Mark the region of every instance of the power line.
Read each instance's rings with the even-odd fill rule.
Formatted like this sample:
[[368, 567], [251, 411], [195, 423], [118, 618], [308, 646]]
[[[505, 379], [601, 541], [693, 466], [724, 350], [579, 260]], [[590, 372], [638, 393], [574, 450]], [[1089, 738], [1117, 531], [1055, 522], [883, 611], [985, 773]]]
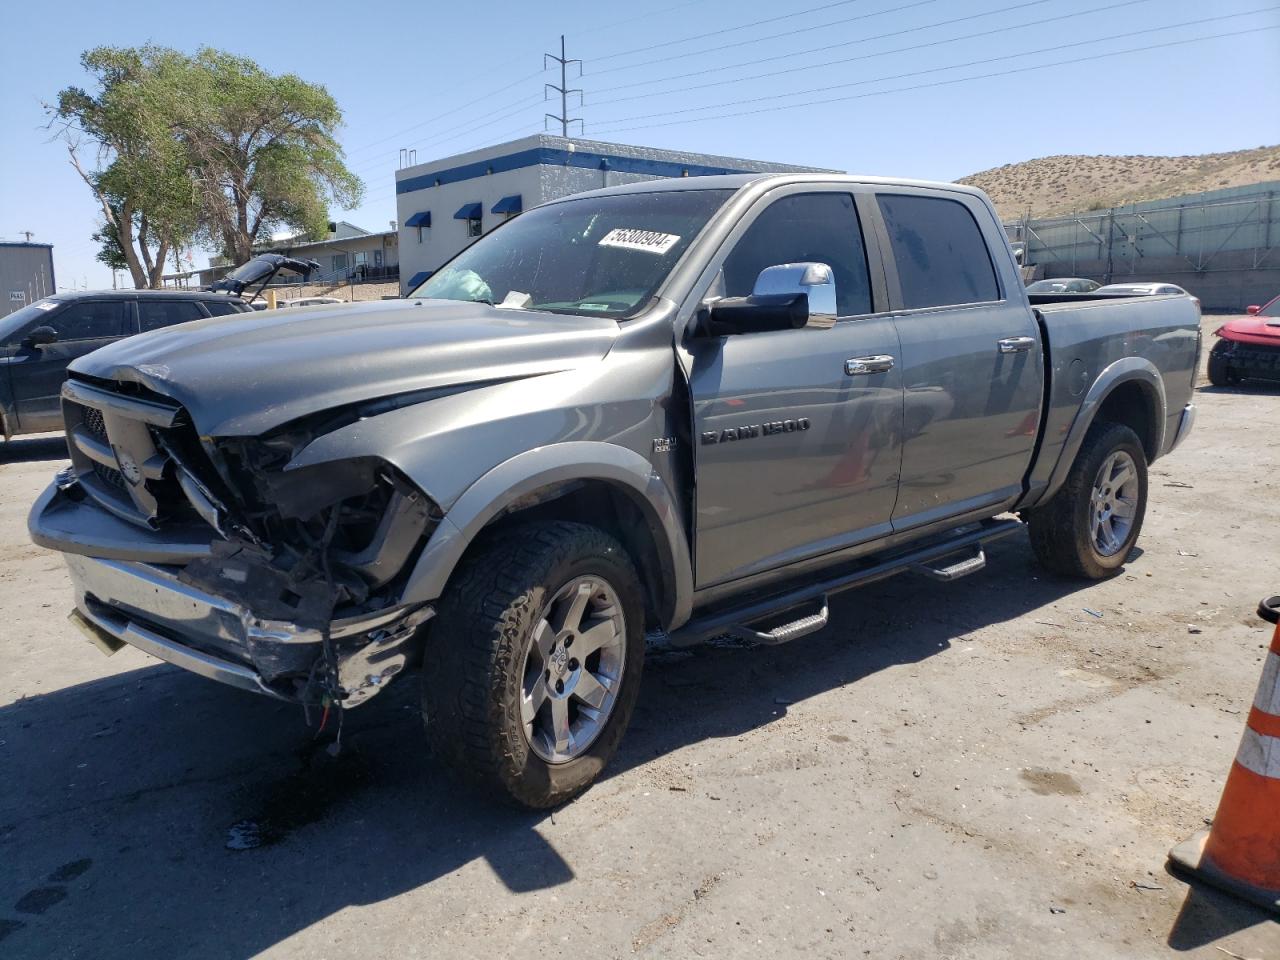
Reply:
[[706, 38], [725, 34], [783, 20], [792, 20], [797, 17], [855, 3], [862, 0], [836, 0], [819, 6], [792, 12], [747, 23], [672, 40], [664, 41], [646, 46], [599, 56], [593, 59], [597, 61], [605, 61]]
[[547, 71], [545, 67], [531, 74], [526, 75], [512, 82], [435, 116], [405, 128], [386, 137], [357, 146], [345, 152], [349, 155], [353, 153], [403, 137], [406, 133], [437, 122], [441, 120], [543, 75]]
[[[520, 85], [530, 80], [543, 75], [546, 71], [546, 61], [544, 57], [544, 65], [543, 69], [525, 76], [483, 95], [433, 117], [410, 126], [390, 135], [355, 146], [345, 151], [348, 157], [370, 148], [382, 145], [395, 140], [401, 139], [409, 132], [423, 128]], [[619, 53], [609, 54], [597, 59], [613, 59], [650, 49], [686, 42], [711, 36], [718, 35], [785, 19], [790, 19], [796, 16], [841, 6], [845, 6], [862, 0], [838, 0], [830, 3], [781, 16], [771, 17], [745, 24], [671, 41]], [[848, 19], [857, 20], [892, 12], [912, 6], [918, 6], [928, 3], [936, 2], [936, 0], [914, 0], [916, 1], [903, 7], [874, 14], [869, 14]], [[677, 4], [665, 9], [672, 10], [691, 5], [702, 0], [691, 0], [691, 2]], [[632, 22], [639, 19], [646, 19], [664, 11], [658, 11], [648, 17], [639, 17], [627, 22]], [[627, 69], [633, 66], [640, 66], [644, 64], [633, 64], [613, 69]], [[567, 112], [562, 105], [561, 118], [567, 119]], [[562, 123], [562, 131], [567, 137], [567, 123]], [[796, 32], [803, 32], [821, 27], [810, 27]], [[499, 107], [494, 112], [502, 111], [508, 107]], [[559, 89], [565, 87], [564, 76], [562, 81]], [[1035, 2], [1048, 2], [1048, 0], [1035, 0]], [[516, 106], [513, 102], [507, 106]], [[677, 57], [664, 59], [680, 59]], [[563, 99], [567, 99], [567, 92]], [[562, 74], [565, 66], [562, 65]]]
[[970, 61], [965, 63], [867, 79], [780, 94], [759, 96], [702, 106], [663, 111], [659, 113], [599, 121], [603, 125], [622, 122], [681, 114], [771, 100], [776, 100], [881, 82], [909, 78], [949, 70], [982, 65], [1103, 42], [1214, 22], [1278, 10], [1280, 6], [1271, 6], [1241, 13], [1230, 14], [1116, 34], [1037, 49]]
[[[541, 104], [545, 99], [539, 95], [518, 102], [513, 110], [507, 110], [499, 114], [483, 114], [479, 119], [483, 122], [466, 121], [465, 123], [446, 128], [440, 132], [450, 135], [433, 137], [429, 140], [412, 142], [408, 145], [418, 148], [432, 147], [464, 137], [475, 131], [510, 118], [519, 114], [535, 104]], [[356, 171], [357, 173], [370, 172], [376, 168], [371, 165]], [[383, 169], [380, 163], [376, 169]], [[482, 119], [488, 117], [492, 119]]]
[[[844, 102], [919, 90], [959, 84], [976, 80], [989, 79], [1060, 66], [1094, 61], [1129, 54], [1257, 33], [1264, 30], [1280, 29], [1278, 24], [1166, 42], [1047, 63], [1030, 65], [966, 77], [931, 82], [909, 86], [811, 101], [803, 104], [787, 104], [722, 114], [710, 117], [691, 118], [621, 128], [609, 132], [617, 133], [668, 126], [728, 119], [782, 110]], [[620, 118], [618, 123], [637, 118]]]
[[[934, 2], [937, 0], [917, 0], [904, 6], [801, 27], [780, 33], [718, 45], [713, 48], [707, 48], [611, 67], [598, 71], [593, 71], [591, 75], [596, 76], [689, 58], [719, 54], [725, 51], [761, 43], [772, 42], [779, 39], [842, 25]], [[810, 51], [803, 51], [802, 54], [793, 53], [788, 56], [809, 55]], [[1050, 0], [1032, 0], [1036, 3], [1044, 3]]]
[[641, 21], [650, 21], [655, 17], [680, 9], [706, 2], [708, 0], [685, 0], [685, 2], [679, 3], [657, 10], [649, 11], [642, 15], [619, 21], [606, 22], [574, 34], [575, 39], [595, 33], [605, 29], [615, 29], [622, 26]]
[[[760, 74], [722, 82], [729, 83], [809, 69], [814, 69], [836, 63], [851, 62], [860, 58], [831, 61], [821, 64], [814, 64], [811, 59], [815, 54], [970, 21], [1043, 4], [1046, 0], [1028, 0], [1009, 6], [982, 12], [834, 43], [805, 50], [806, 64], [777, 74]], [[1120, 3], [1003, 28], [998, 28], [947, 40], [935, 41], [920, 46], [928, 46], [1017, 29], [1105, 10], [1109, 10], [1140, 3], [1149, 3], [1153, 0], [1127, 0]], [[661, 78], [636, 81], [611, 87], [598, 88], [596, 92], [610, 92], [674, 80], [702, 76], [748, 65], [743, 63], [717, 66]], [[757, 66], [782, 60], [791, 61], [796, 59], [796, 53], [787, 53], [773, 56], [753, 59], [749, 65]], [[868, 56], [878, 56], [917, 48], [907, 47]], [[594, 101], [593, 107], [620, 100]]]
[[[637, 120], [669, 117], [674, 114], [696, 113], [725, 107], [756, 103], [762, 100], [779, 100], [839, 89], [924, 75], [931, 73], [980, 65], [1065, 49], [1108, 40], [1147, 34], [1158, 31], [1202, 24], [1230, 18], [1268, 12], [1276, 7], [1270, 7], [1241, 13], [1197, 20], [1104, 37], [991, 58], [983, 59], [955, 65], [855, 81], [850, 83], [831, 85], [813, 89], [761, 97], [757, 97], [652, 114], [630, 116], [598, 121], [599, 125], [607, 128]], [[454, 135], [436, 140], [433, 144], [444, 143], [463, 138], [468, 134], [506, 119], [519, 111], [519, 109], [483, 123], [470, 125]], [[1127, 2], [1107, 8], [1098, 8], [1040, 20], [1003, 29], [1013, 29], [1053, 22], [1073, 16], [1078, 16], [1120, 6], [1134, 5], [1150, 0], [1127, 0]], [[366, 198], [366, 203], [388, 196], [392, 190], [379, 191]], [[662, 91], [642, 96], [661, 96], [685, 91]], [[494, 138], [486, 138], [484, 143], [501, 142], [507, 134]], [[917, 46], [926, 46], [949, 42], [944, 40]], [[624, 129], [645, 129], [645, 126]], [[630, 97], [618, 99], [638, 99], [638, 97]], [[1021, 4], [1016, 6], [1029, 6], [1035, 4]], [[624, 132], [618, 129], [611, 131], [604, 132]], [[657, 124], [649, 126], [663, 126], [668, 124]], [[989, 11], [990, 14], [1004, 11]], [[973, 19], [967, 17], [958, 20]], [[521, 130], [527, 129], [522, 125]], [[900, 51], [886, 51], [891, 53]]]
[[[512, 81], [458, 106], [400, 130], [385, 137], [363, 143], [344, 151], [349, 156], [386, 143], [403, 138], [406, 134], [430, 125], [544, 75], [547, 70], [545, 61], [542, 69]], [[649, 19], [653, 16], [705, 1], [706, 0], [686, 0], [686, 1], [640, 17], [632, 18], [620, 23], [628, 23], [643, 19]], [[581, 33], [586, 34], [603, 29], [620, 25], [618, 22], [601, 24]], [[508, 108], [499, 106], [494, 112], [498, 112]], [[856, 2], [856, 0], [844, 0], [844, 2]]]

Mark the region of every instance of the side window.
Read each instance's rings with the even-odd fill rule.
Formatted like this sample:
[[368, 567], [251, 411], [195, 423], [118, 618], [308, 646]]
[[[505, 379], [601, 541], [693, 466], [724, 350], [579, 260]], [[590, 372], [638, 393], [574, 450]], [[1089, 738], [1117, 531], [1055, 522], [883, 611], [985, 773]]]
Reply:
[[901, 286], [904, 305], [907, 309], [994, 301], [999, 299], [998, 286], [990, 254], [977, 223], [968, 209], [961, 202], [939, 197], [883, 194], [876, 197], [886, 224]]
[[125, 336], [125, 300], [89, 301], [73, 303], [55, 316], [51, 322], [61, 341], [75, 341]]
[[140, 328], [143, 332], [203, 318], [203, 313], [194, 301], [168, 300], [149, 300], [140, 298], [138, 304]]
[[750, 295], [760, 272], [769, 266], [800, 262], [822, 262], [832, 267], [837, 287], [837, 312], [841, 317], [872, 313], [869, 273], [860, 225], [851, 195], [838, 193], [814, 193], [788, 196], [774, 202], [760, 214], [741, 237], [724, 263], [725, 295], [735, 297]]
[[229, 315], [240, 311], [232, 301], [203, 301], [203, 305], [208, 311], [210, 315], [215, 317]]

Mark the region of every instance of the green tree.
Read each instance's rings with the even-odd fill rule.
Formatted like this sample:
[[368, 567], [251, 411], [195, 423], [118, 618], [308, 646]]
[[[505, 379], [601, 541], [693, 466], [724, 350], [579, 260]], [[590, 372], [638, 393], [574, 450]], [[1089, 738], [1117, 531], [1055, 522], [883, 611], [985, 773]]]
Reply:
[[[49, 109], [68, 148], [72, 164], [99, 201], [104, 216], [102, 262], [123, 262], [138, 287], [159, 287], [167, 255], [199, 239], [237, 263], [251, 258], [254, 246], [282, 228], [323, 236], [330, 202], [349, 209], [361, 199], [364, 185], [346, 166], [336, 136], [343, 113], [327, 90], [291, 74], [272, 75], [250, 60], [205, 47], [191, 56], [167, 48], [150, 45], [136, 48], [99, 47], [84, 54], [80, 62], [97, 83], [93, 94], [79, 87], [66, 87]], [[97, 146], [94, 164], [84, 161], [90, 145]]]
[[180, 128], [200, 191], [202, 228], [208, 241], [236, 263], [250, 258], [254, 244], [267, 241], [274, 232], [286, 228], [313, 236], [324, 236], [330, 202], [347, 209], [358, 203], [363, 193], [362, 181], [346, 168], [335, 133], [342, 123], [342, 112], [325, 87], [305, 81], [293, 74], [272, 75], [250, 60], [204, 47], [188, 63], [188, 80], [183, 86]]
[[[95, 93], [76, 86], [64, 88], [49, 109], [68, 150], [70, 161], [98, 200], [103, 216], [103, 257], [110, 258], [129, 270], [136, 288], [159, 287], [169, 250], [189, 242], [199, 226], [199, 194], [189, 174], [190, 164], [185, 144], [176, 135], [176, 84], [181, 81], [184, 57], [164, 48], [149, 46], [133, 49], [97, 48], [82, 55], [81, 64], [97, 83]], [[84, 156], [96, 147], [91, 168], [87, 168]]]

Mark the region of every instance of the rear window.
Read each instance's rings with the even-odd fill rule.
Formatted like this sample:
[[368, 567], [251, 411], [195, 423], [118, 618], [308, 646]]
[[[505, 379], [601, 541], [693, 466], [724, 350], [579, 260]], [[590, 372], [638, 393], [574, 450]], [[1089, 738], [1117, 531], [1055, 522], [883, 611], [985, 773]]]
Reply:
[[211, 316], [225, 316], [233, 313], [244, 312], [237, 305], [229, 301], [202, 301]]
[[887, 227], [900, 281], [904, 306], [909, 309], [994, 301], [999, 299], [999, 290], [991, 257], [976, 221], [963, 203], [944, 198], [909, 195], [880, 194], [877, 200]]
[[176, 300], [150, 300], [140, 299], [138, 305], [140, 328], [143, 332], [199, 319], [204, 316], [196, 302]]

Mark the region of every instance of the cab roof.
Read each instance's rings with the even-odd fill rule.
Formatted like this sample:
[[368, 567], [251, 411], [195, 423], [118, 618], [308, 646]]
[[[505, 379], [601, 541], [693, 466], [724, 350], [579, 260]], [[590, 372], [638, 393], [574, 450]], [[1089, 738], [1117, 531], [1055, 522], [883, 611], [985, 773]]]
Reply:
[[84, 298], [103, 299], [130, 299], [135, 298], [169, 300], [241, 300], [238, 296], [210, 291], [187, 289], [130, 289], [128, 290], [96, 290], [63, 292], [50, 295], [47, 299], [63, 302]]
[[697, 190], [738, 190], [750, 186], [776, 186], [811, 183], [927, 188], [971, 195], [987, 200], [985, 193], [977, 188], [958, 183], [830, 173], [747, 173], [691, 177], [663, 178], [593, 190], [550, 201], [556, 203], [594, 197], [629, 194]]

